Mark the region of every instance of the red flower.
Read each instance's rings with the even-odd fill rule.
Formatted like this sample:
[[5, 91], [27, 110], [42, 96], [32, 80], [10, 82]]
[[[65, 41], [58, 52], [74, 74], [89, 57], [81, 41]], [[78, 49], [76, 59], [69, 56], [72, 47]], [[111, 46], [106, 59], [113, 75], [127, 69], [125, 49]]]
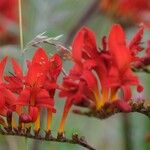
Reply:
[[100, 9], [104, 12], [108, 14], [110, 16], [115, 18], [121, 22], [123, 22], [125, 24], [132, 24], [139, 23], [143, 22], [145, 25], [150, 26], [149, 19], [148, 20], [150, 13], [150, 1], [146, 0], [132, 0], [134, 1], [126, 0], [114, 0], [116, 1], [110, 0], [101, 0], [100, 3]]
[[60, 57], [56, 54], [52, 56], [49, 60], [48, 68], [48, 72], [45, 84], [44, 83], [44, 87], [49, 91], [51, 97], [53, 98], [55, 93], [55, 89], [57, 88], [57, 84], [56, 82], [59, 75], [62, 69], [62, 62]]
[[[67, 98], [65, 106], [64, 111], [60, 125], [58, 132], [60, 133], [64, 131], [64, 124], [68, 113], [70, 108], [73, 103], [77, 104], [81, 102], [81, 101], [85, 101], [89, 99], [93, 101], [98, 109], [101, 105], [101, 101], [100, 98], [101, 94], [99, 92], [98, 82], [96, 78], [95, 74], [93, 74], [92, 70], [97, 68], [98, 64], [97, 63], [99, 59], [99, 62], [103, 62], [102, 61], [101, 55], [97, 48], [96, 44], [96, 40], [95, 36], [92, 31], [91, 31], [87, 28], [82, 28], [76, 35], [72, 45], [72, 57], [74, 61], [74, 65], [70, 71], [68, 77], [64, 78], [64, 81], [62, 85], [63, 87], [61, 93], [60, 91], [60, 96], [66, 96]], [[102, 64], [103, 68], [105, 64]]]
[[[125, 35], [120, 25], [113, 25], [110, 32], [108, 39], [108, 44], [105, 37], [103, 40], [103, 49], [98, 49], [96, 45], [96, 39], [94, 33], [90, 29], [83, 27], [76, 35], [72, 45], [72, 58], [74, 62], [74, 65], [70, 71], [68, 76], [64, 78], [63, 83], [61, 89], [60, 96], [67, 97], [62, 118], [58, 132], [61, 133], [64, 131], [64, 125], [67, 115], [72, 104], [79, 103], [82, 101], [90, 100], [94, 103], [97, 110], [99, 110], [106, 103], [111, 103], [122, 110], [127, 111], [131, 110], [127, 103], [124, 101], [128, 101], [131, 97], [131, 92], [130, 87], [134, 85], [138, 86], [138, 90], [142, 90], [137, 77], [133, 73], [131, 69], [132, 68], [132, 64], [141, 60], [137, 56], [137, 52], [141, 51], [141, 47], [139, 47], [142, 33], [143, 33], [143, 28], [136, 34], [128, 45], [126, 46]], [[119, 89], [123, 89], [124, 97], [120, 98], [117, 94]], [[122, 103], [117, 99], [123, 99]]]
[[[109, 61], [109, 56], [106, 51], [101, 52], [100, 49], [97, 48], [96, 43], [96, 39], [95, 35], [90, 29], [86, 28], [82, 28], [77, 34], [74, 40], [72, 47], [72, 57], [73, 57], [75, 61], [75, 65], [72, 70], [71, 72], [73, 75], [73, 72], [77, 74], [77, 71], [81, 78], [85, 81], [88, 86], [88, 87], [92, 94], [90, 99], [94, 101], [96, 104], [97, 109], [101, 107], [103, 103], [107, 98], [107, 89], [106, 84], [108, 79], [108, 75], [109, 65], [108, 67]], [[99, 76], [102, 92], [102, 94], [100, 93], [98, 83], [99, 85], [99, 82], [95, 74], [97, 74], [98, 78]]]
[[4, 0], [1, 0], [0, 2], [1, 16], [13, 21], [16, 21], [17, 19], [16, 12], [17, 14], [16, 8], [17, 10], [17, 4], [18, 4], [17, 0], [6, 0], [8, 1]]
[[[125, 35], [120, 25], [113, 25], [109, 35], [108, 41], [109, 51], [112, 58], [112, 65], [111, 69], [109, 73], [110, 78], [109, 79], [109, 85], [112, 87], [117, 88], [121, 88], [123, 89], [124, 97], [125, 100], [129, 100], [131, 97], [131, 91], [130, 87], [133, 85], [138, 85], [136, 86], [141, 87], [139, 84], [138, 77], [134, 75], [133, 71], [131, 69], [132, 66], [131, 66], [134, 61], [136, 61], [135, 55], [133, 55], [133, 51], [134, 53], [135, 49], [129, 49], [126, 44]], [[139, 87], [138, 89], [140, 89]]]
[[17, 16], [18, 1], [16, 0], [1, 0], [0, 3], [0, 11], [1, 9], [0, 14], [0, 37], [1, 43], [6, 42], [14, 42], [16, 41], [16, 37], [14, 35], [10, 34], [9, 29], [12, 25], [13, 26], [18, 23], [18, 14]]
[[84, 100], [84, 102], [86, 98], [87, 100], [87, 98], [84, 94], [86, 91], [87, 93], [86, 86], [85, 82], [81, 81], [78, 82], [78, 83], [74, 80], [73, 80], [69, 77], [65, 77], [63, 81], [63, 82], [60, 94], [58, 95], [61, 97], [66, 97], [66, 101], [65, 103], [63, 115], [62, 117], [58, 131], [58, 133], [63, 133], [64, 131], [64, 125], [69, 111], [72, 105], [73, 104], [77, 104]]
[[[3, 75], [5, 67], [7, 61], [7, 57], [3, 58], [0, 62], [0, 115], [3, 116], [7, 117], [8, 113], [11, 113], [16, 110], [14, 106], [15, 105], [13, 105], [17, 98], [15, 94], [14, 95], [11, 91], [7, 89], [3, 83]], [[5, 127], [6, 125], [6, 124], [4, 120], [2, 120], [4, 119], [0, 117], [0, 124], [4, 125]]]
[[[7, 111], [12, 108], [12, 101], [16, 100], [14, 99], [15, 97], [11, 92], [4, 87], [3, 82], [3, 75], [5, 67], [7, 61], [7, 57], [6, 57], [4, 58], [0, 61], [0, 98], [1, 96], [0, 105], [0, 109], [1, 107], [0, 111], [0, 115], [4, 115], [5, 116], [7, 115]], [[9, 95], [11, 94], [11, 96]]]
[[[56, 87], [57, 87], [57, 78], [61, 70], [61, 60], [59, 56], [55, 55], [49, 59], [45, 51], [41, 48], [37, 49], [33, 57], [31, 62], [28, 62], [28, 66], [26, 75], [23, 75], [22, 70], [18, 63], [13, 59], [11, 60], [14, 71], [14, 75], [5, 76], [5, 80], [7, 81], [7, 84], [3, 84], [13, 92], [18, 93], [18, 97], [14, 105], [18, 106], [17, 107], [17, 111], [20, 117], [20, 122], [27, 123], [31, 122], [35, 122], [35, 130], [38, 130], [40, 127], [40, 112], [41, 108], [46, 108], [47, 110], [47, 130], [50, 130], [50, 127], [52, 119], [52, 113], [56, 111], [54, 107], [54, 101], [53, 99]], [[28, 106], [28, 113], [25, 113], [20, 109], [24, 106]]]

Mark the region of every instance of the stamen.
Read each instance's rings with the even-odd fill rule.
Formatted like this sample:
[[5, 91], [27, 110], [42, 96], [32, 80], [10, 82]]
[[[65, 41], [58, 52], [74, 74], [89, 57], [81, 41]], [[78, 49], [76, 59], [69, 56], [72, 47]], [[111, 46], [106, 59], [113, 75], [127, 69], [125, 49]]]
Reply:
[[103, 101], [104, 103], [108, 102], [109, 98], [108, 99], [109, 89], [105, 88], [104, 87], [102, 91]]
[[98, 93], [100, 92], [96, 91], [94, 93], [95, 101], [96, 109], [98, 110], [103, 106], [104, 102], [102, 96]]
[[12, 118], [12, 127], [17, 129], [17, 123], [15, 118]]
[[117, 98], [117, 89], [111, 89], [111, 93], [110, 98], [111, 102], [115, 101]]
[[25, 126], [25, 128], [29, 128], [28, 129], [31, 127], [31, 123], [26, 123]]
[[37, 131], [40, 129], [40, 109], [38, 112], [38, 116], [36, 122], [35, 123], [34, 130]]

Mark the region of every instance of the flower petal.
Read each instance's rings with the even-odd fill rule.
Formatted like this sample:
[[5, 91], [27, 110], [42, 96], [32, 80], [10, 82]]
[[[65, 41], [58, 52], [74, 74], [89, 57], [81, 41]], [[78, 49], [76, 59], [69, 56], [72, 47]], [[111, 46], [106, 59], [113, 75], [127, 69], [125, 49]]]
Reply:
[[81, 78], [82, 79], [85, 81], [86, 81], [87, 84], [89, 89], [92, 89], [90, 90], [94, 91], [98, 89], [98, 85], [97, 80], [93, 73], [91, 71], [85, 70], [82, 75]]
[[97, 46], [96, 42], [96, 38], [95, 33], [88, 28], [84, 27], [86, 28], [82, 28], [84, 29], [84, 49], [83, 49], [85, 53], [87, 53], [88, 56], [93, 59], [98, 56]]
[[25, 78], [27, 84], [31, 86], [37, 86], [38, 87], [43, 86], [44, 82], [46, 78], [46, 70], [39, 64], [33, 64], [31, 65], [30, 65], [29, 69]]
[[46, 64], [48, 61], [48, 57], [44, 49], [40, 48], [38, 48], [35, 53], [32, 59], [32, 63], [41, 64]]
[[139, 51], [143, 50], [143, 49], [140, 44], [141, 44], [141, 41], [143, 37], [144, 29], [142, 26], [136, 34], [135, 34], [131, 40], [128, 45], [129, 49], [131, 50], [133, 54], [137, 54]]
[[30, 95], [30, 93], [31, 95], [30, 90], [26, 89], [24, 89], [20, 94], [16, 101], [15, 105], [20, 105], [24, 106], [29, 105]]
[[16, 95], [9, 90], [5, 88], [1, 88], [0, 91], [1, 93], [2, 91], [2, 93], [5, 98], [5, 103], [10, 106], [13, 106], [17, 99]]
[[121, 26], [116, 24], [117, 25], [113, 25], [110, 32], [108, 40], [108, 44], [110, 53], [112, 56], [113, 62], [114, 60], [114, 65], [116, 65], [120, 71], [123, 70], [125, 70], [129, 65], [131, 61], [131, 57], [129, 49], [126, 47], [125, 34]]
[[52, 56], [49, 61], [49, 73], [51, 78], [55, 80], [56, 80], [62, 69], [62, 61], [60, 57], [56, 54]]
[[73, 41], [72, 46], [72, 56], [75, 61], [79, 63], [81, 63], [82, 55], [83, 41], [84, 32], [84, 28], [81, 28], [80, 30], [76, 35]]
[[37, 120], [38, 116], [39, 112], [38, 114], [39, 110], [37, 107], [30, 106], [30, 110], [29, 108], [30, 113], [29, 113], [32, 119], [32, 122], [35, 122]]
[[0, 62], [0, 85], [2, 82], [3, 74], [5, 66], [7, 61], [7, 57], [4, 57]]
[[41, 91], [37, 94], [36, 101], [36, 106], [39, 107], [43, 107], [50, 108], [50, 109], [54, 107], [54, 100], [50, 97], [49, 92], [44, 89], [40, 90]]
[[16, 76], [20, 78], [24, 77], [23, 76], [23, 73], [21, 67], [20, 66], [15, 59], [11, 59], [11, 61], [13, 68], [14, 71]]
[[127, 84], [126, 86], [122, 86], [123, 94], [124, 94], [124, 98], [122, 98], [126, 101], [129, 101], [131, 97], [132, 93], [131, 95], [131, 90], [129, 86]]

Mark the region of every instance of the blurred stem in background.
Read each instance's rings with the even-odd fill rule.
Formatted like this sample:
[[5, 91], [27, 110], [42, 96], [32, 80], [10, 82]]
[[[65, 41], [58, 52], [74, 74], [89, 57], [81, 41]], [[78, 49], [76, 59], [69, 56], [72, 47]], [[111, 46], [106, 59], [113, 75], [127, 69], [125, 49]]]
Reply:
[[[10, 136], [9, 138], [9, 136], [5, 136], [5, 139], [7, 143], [6, 146], [6, 150], [18, 150], [18, 146], [16, 142], [16, 139], [15, 138]], [[2, 136], [4, 136], [3, 134]]]
[[39, 146], [39, 141], [35, 140], [34, 139], [32, 146], [32, 150], [39, 150], [40, 144]]
[[22, 4], [21, 0], [18, 0], [18, 4], [19, 16], [19, 28], [20, 38], [19, 36], [20, 40], [20, 45], [21, 51], [23, 54], [23, 30], [22, 17]]
[[123, 126], [124, 138], [124, 142], [125, 148], [123, 149], [128, 150], [133, 150], [133, 148], [131, 136], [131, 132], [132, 128], [131, 130], [132, 126], [130, 120], [130, 119], [127, 114], [123, 114], [123, 116], [122, 121], [123, 119], [122, 123], [123, 121]]
[[89, 8], [87, 8], [86, 12], [81, 17], [78, 21], [72, 28], [68, 35], [66, 40], [65, 45], [69, 45], [73, 39], [73, 38], [79, 29], [88, 22], [94, 13], [97, 12], [97, 11], [99, 7], [100, 0], [95, 0], [90, 4]]

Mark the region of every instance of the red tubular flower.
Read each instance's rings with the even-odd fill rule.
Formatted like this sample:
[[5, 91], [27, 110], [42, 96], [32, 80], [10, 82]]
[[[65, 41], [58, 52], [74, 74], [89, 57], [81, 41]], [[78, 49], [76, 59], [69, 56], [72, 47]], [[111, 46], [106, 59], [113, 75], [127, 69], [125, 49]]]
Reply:
[[56, 82], [59, 75], [62, 69], [62, 62], [60, 57], [56, 54], [52, 56], [49, 60], [48, 68], [48, 72], [46, 80], [47, 80], [44, 85], [45, 88], [49, 91], [50, 95], [53, 99], [55, 91], [56, 87], [57, 89], [57, 84]]
[[[18, 104], [23, 106], [25, 105], [39, 108], [34, 115], [33, 118], [37, 118], [31, 121], [35, 121], [36, 119], [35, 126], [35, 130], [38, 130], [40, 127], [40, 112], [39, 114], [40, 107], [43, 107], [51, 110], [51, 114], [56, 109], [52, 108], [54, 107], [54, 102], [47, 91], [43, 89], [46, 79], [47, 75], [48, 65], [49, 62], [48, 57], [44, 50], [40, 48], [36, 50], [36, 52], [32, 59], [32, 61], [30, 65], [29, 66], [27, 74], [25, 78], [26, 88], [23, 90], [18, 99]], [[29, 109], [30, 112], [33, 109]]]
[[[44, 86], [44, 88], [48, 90], [50, 97], [52, 100], [54, 97], [55, 91], [57, 87], [57, 79], [62, 69], [62, 62], [60, 57], [56, 54], [54, 55], [49, 59], [48, 68], [48, 72], [46, 80]], [[52, 120], [52, 113], [51, 109], [48, 109], [47, 112], [48, 116], [47, 114], [47, 129], [45, 130], [49, 131], [50, 129], [51, 124]], [[53, 111], [55, 111], [54, 108]]]
[[[80, 102], [81, 100], [85, 100], [84, 101], [89, 99], [96, 103], [97, 110], [102, 105], [100, 100], [101, 95], [99, 91], [98, 82], [95, 75], [92, 71], [93, 69], [97, 68], [98, 64], [98, 59], [100, 63], [102, 60], [99, 52], [96, 45], [96, 40], [95, 36], [92, 31], [91, 31], [87, 28], [82, 28], [77, 34], [73, 42], [72, 47], [72, 57], [75, 63], [68, 76], [68, 78], [65, 78], [62, 86], [64, 87], [60, 93], [60, 96], [67, 96], [67, 100], [65, 106], [64, 111], [58, 132], [61, 133], [64, 131], [64, 125], [67, 115], [72, 104]], [[102, 64], [103, 68], [105, 64]], [[104, 77], [103, 74], [102, 77]]]
[[[0, 115], [7, 117], [8, 113], [11, 113], [16, 110], [14, 106], [14, 102], [15, 102], [17, 98], [16, 95], [11, 92], [11, 91], [6, 88], [4, 83], [3, 82], [3, 75], [5, 67], [7, 61], [7, 57], [3, 58], [0, 62]], [[5, 122], [0, 116], [0, 124], [4, 125], [5, 126], [6, 126]]]
[[55, 55], [49, 59], [45, 51], [41, 48], [40, 48], [38, 49], [37, 49], [30, 63], [28, 63], [28, 70], [26, 75], [24, 77], [21, 68], [18, 64], [13, 58], [12, 60], [12, 64], [14, 71], [15, 74], [11, 76], [6, 76], [5, 79], [8, 83], [8, 84], [4, 85], [11, 90], [11, 91], [16, 93], [19, 94], [19, 95], [15, 104], [17, 108], [21, 108], [23, 106], [29, 106], [28, 109], [28, 113], [22, 113], [21, 109], [17, 109], [17, 111], [20, 116], [20, 122], [27, 123], [31, 122], [35, 122], [35, 130], [38, 130], [40, 127], [40, 112], [41, 108], [46, 108], [47, 110], [47, 131], [50, 130], [51, 123], [52, 119], [52, 114], [56, 111], [54, 108], [54, 100], [53, 100], [55, 89], [57, 86], [56, 81], [59, 74], [61, 70], [61, 61], [59, 57], [60, 56]]
[[63, 81], [61, 92], [59, 94], [60, 97], [67, 97], [64, 108], [64, 110], [60, 124], [58, 131], [59, 134], [60, 132], [60, 134], [64, 132], [64, 127], [67, 116], [70, 109], [72, 105], [72, 104], [79, 103], [82, 101], [86, 101], [84, 100], [89, 99], [83, 94], [86, 93], [88, 89], [87, 90], [85, 82], [81, 80], [82, 81], [77, 82], [71, 78], [69, 77], [65, 77]]
[[[72, 47], [72, 55], [76, 63], [75, 63], [76, 69], [75, 67], [72, 70], [72, 72], [77, 72], [77, 70], [76, 68], [81, 68], [79, 70], [81, 76], [85, 81], [89, 87], [90, 91], [94, 94], [91, 95], [91, 99], [96, 102], [96, 106], [98, 110], [102, 105], [104, 100], [105, 101], [107, 99], [108, 91], [107, 87], [105, 86], [107, 82], [108, 71], [109, 67], [108, 68], [109, 61], [109, 57], [106, 51], [101, 52], [97, 47], [96, 44], [96, 39], [95, 35], [90, 29], [86, 28], [82, 28], [77, 34], [74, 40]], [[101, 96], [98, 85], [100, 81], [102, 91], [102, 95]], [[97, 78], [97, 76], [100, 80], [99, 82], [96, 78]], [[93, 88], [90, 87], [92, 86]], [[95, 95], [94, 97], [92, 96]], [[79, 46], [80, 44], [80, 48]], [[78, 54], [78, 58], [77, 56]], [[93, 73], [92, 71], [93, 69]]]
[[109, 35], [108, 41], [109, 51], [112, 58], [112, 65], [111, 69], [109, 73], [110, 78], [109, 80], [109, 84], [111, 87], [118, 88], [122, 88], [124, 94], [124, 98], [125, 100], [129, 100], [131, 97], [131, 92], [130, 87], [133, 85], [140, 87], [138, 79], [138, 77], [134, 75], [134, 74], [131, 69], [131, 63], [132, 63], [136, 60], [134, 55], [132, 55], [133, 49], [128, 49], [125, 39], [125, 35], [121, 26], [117, 25], [113, 25]]

